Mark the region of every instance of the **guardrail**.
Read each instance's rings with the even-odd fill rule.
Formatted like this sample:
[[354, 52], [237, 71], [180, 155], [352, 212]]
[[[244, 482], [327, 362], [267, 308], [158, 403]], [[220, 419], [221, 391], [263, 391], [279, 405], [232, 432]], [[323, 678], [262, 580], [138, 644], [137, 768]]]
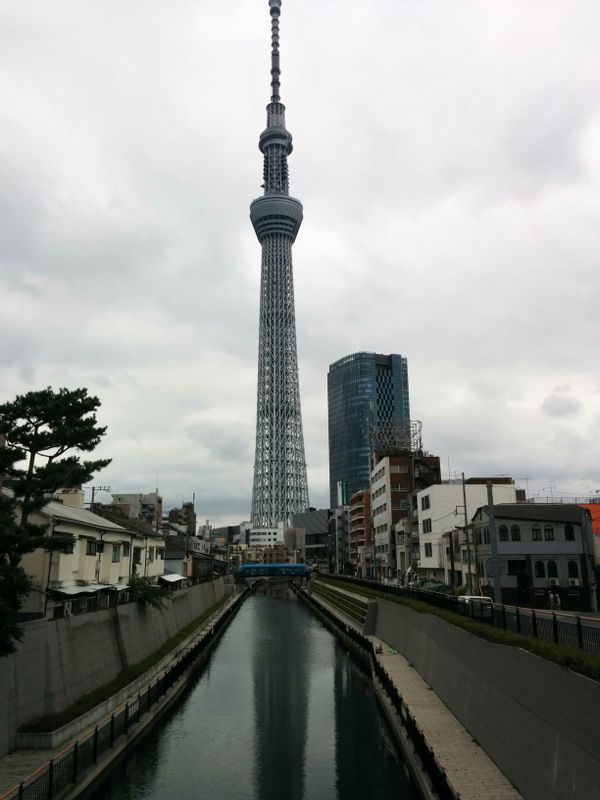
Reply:
[[596, 622], [585, 620], [579, 615], [497, 604], [461, 602], [458, 597], [425, 590], [405, 588], [372, 580], [331, 574], [324, 577], [354, 585], [375, 589], [380, 592], [420, 601], [476, 620], [504, 630], [549, 641], [562, 646], [572, 647], [591, 654], [600, 655], [600, 619]]
[[96, 765], [102, 755], [116, 746], [121, 738], [128, 735], [132, 727], [140, 722], [141, 716], [151, 709], [223, 632], [244, 596], [240, 594], [232, 604], [204, 631], [200, 634], [201, 638], [191, 647], [167, 670], [135, 697], [130, 699], [88, 733], [41, 767], [24, 781], [0, 796], [0, 800], [58, 800], [64, 791], [77, 783], [88, 770]]

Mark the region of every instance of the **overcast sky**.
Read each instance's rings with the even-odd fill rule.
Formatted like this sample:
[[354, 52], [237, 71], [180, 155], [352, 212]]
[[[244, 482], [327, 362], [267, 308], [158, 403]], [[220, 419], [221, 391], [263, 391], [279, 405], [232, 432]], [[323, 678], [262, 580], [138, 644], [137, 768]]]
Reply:
[[[441, 457], [444, 476], [510, 474], [533, 495], [594, 495], [600, 488], [600, 2], [583, 0], [284, 0], [281, 23], [282, 95], [295, 147], [290, 160], [291, 192], [304, 203], [305, 218], [294, 248], [296, 311], [302, 404], [311, 505], [328, 505], [326, 374], [330, 363], [354, 351], [398, 352], [408, 357], [412, 418], [423, 420], [425, 448]], [[257, 143], [269, 97], [270, 32], [267, 0], [52, 0], [0, 0], [0, 399], [47, 386], [85, 386], [103, 401], [98, 419], [109, 428], [100, 452], [114, 461], [95, 481], [125, 493], [160, 489], [169, 506], [196, 495], [197, 513], [217, 525], [249, 518], [255, 433], [260, 248], [249, 220], [249, 201], [261, 194], [262, 162]]]

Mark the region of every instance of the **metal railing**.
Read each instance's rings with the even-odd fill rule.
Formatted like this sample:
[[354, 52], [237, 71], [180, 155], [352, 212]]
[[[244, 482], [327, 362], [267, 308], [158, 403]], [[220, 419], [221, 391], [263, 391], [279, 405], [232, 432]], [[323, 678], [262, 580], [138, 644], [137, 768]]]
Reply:
[[462, 602], [459, 597], [420, 589], [407, 588], [372, 580], [335, 575], [329, 575], [325, 577], [352, 585], [363, 586], [383, 593], [420, 601], [504, 630], [552, 642], [557, 645], [575, 648], [594, 655], [600, 655], [600, 620], [582, 619], [581, 615], [484, 602]]
[[0, 796], [0, 800], [58, 800], [64, 791], [78, 782], [89, 769], [96, 765], [103, 754], [115, 747], [124, 736], [128, 736], [131, 730], [140, 720], [167, 692], [222, 633], [245, 596], [241, 593], [230, 606], [226, 609], [200, 634], [200, 638], [166, 670], [140, 692], [99, 723], [96, 727], [45, 764], [21, 783]]

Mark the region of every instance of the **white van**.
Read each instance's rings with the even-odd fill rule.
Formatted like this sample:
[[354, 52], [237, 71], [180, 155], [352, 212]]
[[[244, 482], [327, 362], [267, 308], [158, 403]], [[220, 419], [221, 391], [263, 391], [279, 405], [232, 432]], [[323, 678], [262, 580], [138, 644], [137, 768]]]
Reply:
[[474, 596], [468, 595], [458, 596], [458, 602], [469, 604], [475, 604], [475, 603], [488, 605], [493, 607], [493, 602], [490, 597], [478, 595]]
[[490, 619], [493, 618], [494, 610], [493, 600], [489, 597], [476, 595], [477, 596], [466, 595], [457, 597], [458, 602], [466, 605], [467, 607], [466, 611], [472, 618], [486, 618]]

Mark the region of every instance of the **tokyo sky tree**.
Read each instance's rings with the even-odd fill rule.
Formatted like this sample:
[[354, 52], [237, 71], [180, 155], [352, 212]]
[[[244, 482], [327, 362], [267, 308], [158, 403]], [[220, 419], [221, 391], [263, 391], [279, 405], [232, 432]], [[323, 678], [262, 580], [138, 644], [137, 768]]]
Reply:
[[271, 101], [267, 107], [267, 128], [260, 134], [259, 147], [264, 157], [264, 195], [251, 203], [250, 217], [262, 249], [257, 404], [256, 444], [251, 522], [254, 528], [264, 528], [287, 522], [292, 514], [303, 512], [308, 508], [308, 495], [298, 376], [293, 283], [292, 248], [303, 218], [302, 205], [298, 200], [289, 196], [287, 156], [292, 152], [292, 137], [285, 127], [285, 108], [280, 99], [279, 24], [281, 0], [269, 0], [272, 36], [271, 65]]

